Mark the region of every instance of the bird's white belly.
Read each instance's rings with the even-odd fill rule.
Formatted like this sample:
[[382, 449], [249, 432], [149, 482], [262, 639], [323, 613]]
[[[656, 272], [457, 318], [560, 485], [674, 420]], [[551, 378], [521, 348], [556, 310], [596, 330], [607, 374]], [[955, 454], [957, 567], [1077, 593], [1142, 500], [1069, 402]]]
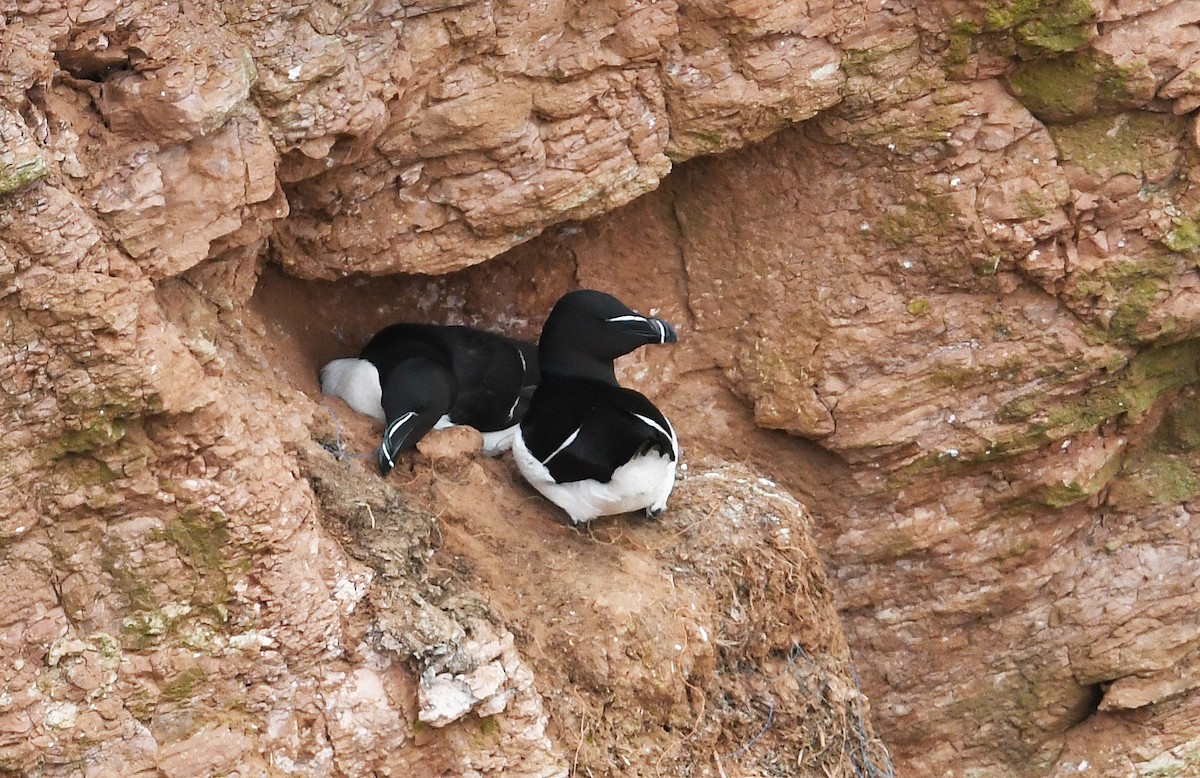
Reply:
[[381, 401], [382, 394], [378, 371], [372, 363], [366, 360], [350, 358], [332, 360], [321, 369], [321, 389], [324, 394], [339, 397], [356, 412], [372, 417], [382, 423], [386, 420]]
[[518, 429], [518, 424], [501, 430], [482, 433], [483, 440], [482, 451], [486, 456], [498, 456], [511, 448]]
[[645, 509], [658, 512], [664, 509], [674, 484], [677, 462], [669, 456], [652, 451], [634, 458], [615, 470], [610, 481], [605, 483], [590, 479], [576, 482], [556, 483], [546, 467], [528, 450], [518, 429], [512, 441], [512, 450], [518, 467], [528, 482], [544, 496], [567, 512], [574, 524], [586, 523], [597, 517]]

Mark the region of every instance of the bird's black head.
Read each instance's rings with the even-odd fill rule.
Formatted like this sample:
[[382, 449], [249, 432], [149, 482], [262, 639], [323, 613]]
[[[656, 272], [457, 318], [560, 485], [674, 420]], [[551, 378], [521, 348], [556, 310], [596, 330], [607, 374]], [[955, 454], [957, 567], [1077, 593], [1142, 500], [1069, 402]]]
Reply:
[[677, 335], [671, 324], [662, 319], [638, 314], [611, 294], [585, 289], [570, 292], [558, 300], [544, 324], [539, 342], [539, 360], [542, 373], [597, 378], [614, 382], [612, 361], [644, 345], [677, 343]]

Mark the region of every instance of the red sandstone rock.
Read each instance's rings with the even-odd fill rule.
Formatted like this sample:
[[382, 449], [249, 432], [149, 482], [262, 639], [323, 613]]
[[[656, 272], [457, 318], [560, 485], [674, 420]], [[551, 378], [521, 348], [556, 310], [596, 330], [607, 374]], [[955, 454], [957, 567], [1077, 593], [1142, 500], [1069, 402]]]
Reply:
[[[68, 776], [84, 763], [104, 774], [548, 775], [647, 772], [847, 774], [883, 760], [872, 719], [905, 773], [1063, 775], [1187, 774], [1200, 731], [1196, 583], [1198, 276], [1195, 7], [1187, 2], [1061, 3], [1045, 16], [1028, 4], [740, 3], [185, 5], [100, 2], [16, 6], [0, 22], [0, 390], [0, 645], [0, 770]], [[552, 300], [577, 284], [603, 287], [678, 324], [680, 345], [622, 359], [620, 377], [652, 395], [676, 422], [691, 466], [663, 523], [616, 519], [584, 535], [565, 528], [501, 459], [418, 457], [382, 482], [370, 467], [378, 429], [318, 396], [314, 375], [324, 359], [352, 354], [377, 327], [400, 319], [466, 322], [533, 338]], [[851, 650], [871, 706], [855, 691]]]

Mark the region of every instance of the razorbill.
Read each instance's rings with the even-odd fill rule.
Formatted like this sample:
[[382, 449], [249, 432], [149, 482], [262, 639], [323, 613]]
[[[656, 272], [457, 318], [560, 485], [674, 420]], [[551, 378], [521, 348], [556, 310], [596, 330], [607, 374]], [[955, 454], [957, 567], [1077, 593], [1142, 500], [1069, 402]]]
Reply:
[[335, 359], [321, 370], [321, 392], [343, 399], [353, 410], [375, 418], [384, 424], [383, 440], [377, 453], [381, 474], [389, 474], [400, 452], [413, 446], [432, 429], [466, 424], [483, 432], [483, 453], [496, 456], [509, 448], [518, 423], [528, 407], [539, 377], [537, 347], [532, 343], [464, 326], [396, 324], [379, 331], [365, 346], [357, 359]]
[[566, 294], [556, 303], [542, 329], [538, 347], [541, 380], [511, 445], [515, 460], [524, 478], [545, 497], [566, 511], [574, 525], [585, 523], [597, 517], [642, 509], [653, 519], [664, 511], [673, 485], [680, 452], [677, 435], [668, 420], [644, 395], [618, 385], [613, 366], [614, 359], [649, 343], [676, 343], [676, 331], [666, 320], [638, 315], [612, 295], [592, 290], [579, 290]]

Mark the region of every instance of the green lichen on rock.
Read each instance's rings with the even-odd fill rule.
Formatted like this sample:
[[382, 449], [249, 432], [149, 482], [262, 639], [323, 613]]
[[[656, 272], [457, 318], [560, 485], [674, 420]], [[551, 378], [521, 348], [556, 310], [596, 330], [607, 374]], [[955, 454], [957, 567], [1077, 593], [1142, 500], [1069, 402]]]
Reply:
[[1140, 326], [1151, 314], [1154, 306], [1169, 294], [1169, 284], [1162, 279], [1150, 274], [1137, 276], [1132, 284], [1118, 293], [1120, 297], [1112, 316], [1108, 323], [1107, 332], [1111, 338], [1123, 343], [1140, 343], [1152, 339], [1160, 332], [1142, 332]]
[[1184, 152], [1180, 150], [1186, 148], [1187, 118], [1169, 114], [1144, 111], [1130, 111], [1119, 115], [1091, 118], [1066, 126], [1053, 126], [1048, 129], [1058, 149], [1061, 162], [1077, 166], [1103, 181], [1122, 174], [1153, 180], [1167, 179], [1185, 164]]
[[1164, 414], [1151, 438], [1129, 455], [1120, 474], [1115, 480], [1110, 491], [1110, 499], [1113, 503], [1134, 506], [1149, 504], [1178, 504], [1200, 495], [1200, 410], [1194, 390], [1185, 390]]
[[1161, 452], [1157, 458], [1146, 458], [1136, 463], [1136, 469], [1130, 475], [1129, 482], [1132, 488], [1143, 495], [1152, 503], [1180, 503], [1191, 499], [1200, 493], [1200, 464], [1195, 457]]
[[951, 199], [945, 194], [921, 192], [903, 205], [903, 210], [895, 210], [884, 213], [880, 220], [879, 231], [890, 244], [897, 248], [904, 248], [917, 244], [941, 242], [949, 234], [955, 230], [958, 211]]
[[1001, 406], [995, 414], [996, 421], [1005, 424], [1019, 423], [1030, 419], [1038, 410], [1040, 406], [1036, 398], [1028, 396], [1022, 396], [1008, 402]]
[[[172, 635], [180, 622], [192, 613], [191, 607], [185, 604], [175, 603], [166, 603], [163, 607], [156, 609], [140, 609], [123, 618], [121, 625], [126, 647], [138, 650], [143, 650], [152, 646], [165, 636]], [[142, 602], [136, 601], [132, 604], [136, 607]]]
[[205, 677], [204, 671], [198, 667], [190, 667], [171, 679], [162, 689], [160, 693], [160, 700], [171, 702], [183, 702], [191, 699], [195, 694], [196, 690], [200, 683]]
[[1173, 228], [1164, 235], [1163, 242], [1169, 249], [1178, 253], [1193, 254], [1200, 250], [1200, 226], [1192, 216], [1182, 215], [1172, 216]]
[[[1057, 401], [1025, 396], [1010, 401], [997, 412], [995, 421], [1016, 427], [1014, 436], [990, 443], [990, 453], [1002, 452], [1007, 455], [1027, 452], [1078, 433], [1096, 429], [1103, 422], [1119, 418], [1138, 419], [1163, 395], [1200, 381], [1200, 341], [1188, 340], [1158, 348], [1152, 348], [1138, 354], [1115, 376], [1080, 393]], [[1049, 498], [1074, 502], [1077, 494], [1084, 498], [1089, 494], [1087, 484], [1081, 484], [1078, 491], [1068, 483], [1061, 494]], [[981, 458], [964, 450], [959, 458], [960, 462], [977, 461]]]
[[1133, 95], [1127, 84], [1128, 74], [1106, 55], [1093, 51], [1086, 51], [1045, 60], [1037, 60], [1021, 63], [1008, 78], [1009, 87], [1016, 97], [1038, 118], [1049, 123], [1071, 122], [1132, 107]]
[[1133, 358], [1123, 372], [1112, 381], [1095, 387], [1061, 405], [1050, 408], [1047, 414], [1054, 440], [1077, 432], [1093, 429], [1102, 422], [1122, 415], [1137, 419], [1162, 395], [1200, 381], [1200, 341], [1190, 340], [1160, 348], [1149, 349]]
[[943, 61], [950, 76], [960, 75], [986, 51], [992, 56], [1019, 57], [1026, 62], [1085, 50], [1096, 33], [1096, 11], [1089, 0], [992, 0], [978, 12], [952, 19], [944, 34], [947, 44]]
[[14, 192], [44, 177], [50, 171], [45, 159], [40, 153], [34, 156], [9, 163], [0, 162], [0, 196]]
[[[896, 70], [897, 62], [906, 60], [908, 54], [919, 48], [919, 38], [914, 35], [896, 35], [881, 41], [876, 41], [869, 48], [855, 49], [848, 49], [843, 55], [840, 66], [848, 78], [861, 77], [874, 77]], [[912, 78], [917, 76], [913, 73], [908, 73]]]
[[1071, 276], [1064, 292], [1067, 298], [1077, 302], [1076, 308], [1083, 307], [1099, 310], [1102, 314], [1102, 328], [1094, 333], [1096, 341], [1118, 344], [1137, 345], [1150, 341], [1164, 334], [1164, 328], [1170, 328], [1170, 322], [1150, 322], [1154, 315], [1156, 306], [1169, 295], [1181, 269], [1177, 260], [1171, 256], [1160, 253], [1146, 252], [1143, 256], [1123, 261], [1113, 261], [1099, 267], [1077, 272]]
[[1170, 226], [1165, 229], [1159, 241], [1164, 247], [1173, 252], [1194, 258], [1200, 255], [1200, 226], [1193, 215], [1185, 212], [1173, 202], [1166, 205], [1163, 210], [1169, 221]]
[[1095, 10], [1089, 0], [1012, 0], [1008, 2], [998, 2], [986, 8], [984, 29], [990, 32], [1008, 32], [1017, 43], [1033, 51], [1060, 53], [1077, 51], [1086, 47], [1095, 34]]
[[222, 623], [226, 615], [226, 604], [232, 595], [229, 582], [229, 574], [236, 565], [228, 556], [230, 545], [226, 520], [221, 514], [213, 512], [187, 511], [180, 514], [166, 524], [160, 536], [174, 545], [183, 561], [191, 568], [193, 589], [191, 603], [218, 623]]
[[984, 31], [981, 23], [966, 19], [954, 19], [948, 28], [946, 34], [948, 44], [945, 59], [946, 65], [952, 73], [962, 70], [969, 63], [974, 59], [979, 48], [979, 36]]
[[1052, 508], [1063, 508], [1082, 501], [1097, 494], [1112, 481], [1120, 469], [1122, 461], [1120, 453], [1115, 450], [1100, 469], [1081, 478], [1065, 478], [1058, 482], [1047, 485], [1035, 490], [1031, 497], [1036, 501]]
[[196, 568], [203, 570], [216, 570], [222, 568], [224, 560], [222, 549], [227, 546], [229, 540], [227, 526], [224, 517], [217, 513], [206, 514], [195, 511], [181, 513], [168, 523], [162, 532], [162, 536], [176, 546], [182, 555]]
[[212, 627], [219, 630], [227, 616], [226, 604], [231, 598], [230, 573], [237, 569], [237, 563], [229, 558], [230, 544], [226, 522], [220, 514], [195, 510], [182, 512], [168, 520], [150, 536], [153, 541], [166, 542], [190, 574], [178, 575], [173, 578], [170, 594], [154, 587], [153, 571], [166, 562], [163, 551], [157, 551], [154, 558], [141, 565], [130, 563], [129, 550], [120, 544], [107, 545], [100, 566], [111, 578], [113, 589], [124, 597], [128, 614], [121, 620], [125, 645], [135, 648], [147, 648], [168, 637], [195, 648], [204, 649], [212, 644]]
[[147, 581], [137, 570], [126, 562], [124, 549], [120, 549], [104, 544], [100, 547], [102, 551], [99, 561], [100, 569], [109, 576], [113, 591], [123, 597], [127, 608], [134, 612], [151, 611], [157, 604]]
[[921, 316], [927, 313], [930, 308], [930, 304], [928, 300], [923, 298], [915, 298], [908, 301], [906, 308], [909, 314], [915, 316]]
[[80, 423], [81, 427], [64, 433], [49, 443], [48, 453], [51, 459], [58, 459], [68, 455], [84, 453], [116, 443], [124, 437], [128, 428], [127, 419], [106, 415], [99, 415]]
[[[967, 678], [958, 683], [954, 700], [947, 705], [947, 714], [982, 727], [1010, 727], [1026, 730], [1021, 738], [1011, 741], [1005, 753], [1012, 763], [1028, 767], [1034, 765], [1038, 744], [1044, 742], [1046, 726], [1065, 729], [1072, 723], [1085, 717], [1092, 696], [1089, 687], [1079, 685], [1048, 662], [1035, 657], [1010, 660], [1016, 669], [983, 678]], [[986, 772], [966, 773], [977, 777], [1013, 774], [999, 770], [995, 773]], [[1038, 719], [1036, 712], [1054, 711]], [[1049, 720], [1051, 714], [1057, 721]]]
[[1143, 231], [1160, 245], [1125, 256], [1113, 255], [1102, 264], [1072, 273], [1063, 292], [1066, 303], [1081, 316], [1094, 316], [1102, 327], [1096, 332], [1099, 341], [1135, 346], [1173, 332], [1178, 324], [1158, 311], [1159, 304], [1170, 295], [1184, 273], [1191, 268], [1200, 249], [1200, 225], [1187, 208], [1175, 204], [1189, 202], [1186, 172], [1199, 161], [1190, 141], [1187, 119], [1175, 115], [1136, 111], [1112, 117], [1091, 118], [1069, 126], [1049, 128], [1064, 167], [1077, 167], [1101, 182], [1125, 175], [1141, 181], [1140, 195], [1155, 215], [1150, 230]]

